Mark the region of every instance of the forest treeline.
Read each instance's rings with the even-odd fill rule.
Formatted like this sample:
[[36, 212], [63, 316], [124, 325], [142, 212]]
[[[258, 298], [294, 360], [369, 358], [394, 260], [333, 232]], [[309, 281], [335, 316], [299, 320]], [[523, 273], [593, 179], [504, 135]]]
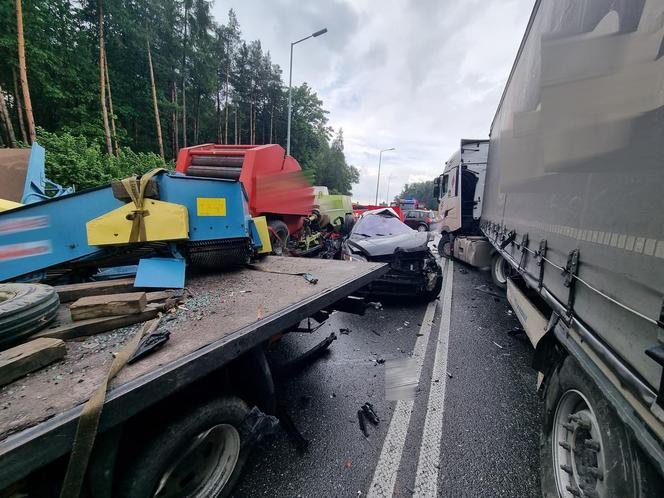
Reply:
[[[231, 9], [222, 25], [211, 15], [211, 0], [7, 0], [0, 3], [0, 118], [2, 147], [29, 142], [33, 122], [38, 139], [59, 150], [59, 157], [66, 158], [66, 146], [78, 147], [68, 166], [48, 160], [47, 166], [60, 183], [77, 183], [78, 188], [108, 180], [109, 175], [136, 173], [143, 163], [173, 160], [179, 148], [201, 143], [250, 144], [278, 143], [285, 147], [287, 115], [287, 92], [280, 67], [272, 62], [270, 54], [259, 40], [245, 41], [236, 15]], [[305, 83], [293, 88], [291, 152], [315, 184], [326, 185], [333, 192], [349, 193], [360, 172], [345, 161], [342, 130], [335, 131], [329, 124], [328, 115], [315, 91]], [[22, 20], [26, 81], [19, 62]], [[85, 160], [94, 155], [94, 171], [87, 177]], [[68, 176], [70, 166], [75, 173], [76, 179]], [[28, 101], [23, 84], [29, 88]]]

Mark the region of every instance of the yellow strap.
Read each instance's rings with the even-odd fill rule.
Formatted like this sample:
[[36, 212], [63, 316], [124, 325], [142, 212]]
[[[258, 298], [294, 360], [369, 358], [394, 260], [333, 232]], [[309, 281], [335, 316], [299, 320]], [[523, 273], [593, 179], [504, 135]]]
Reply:
[[141, 176], [140, 183], [136, 176], [120, 180], [135, 206], [135, 210], [133, 210], [131, 216], [132, 226], [129, 238], [129, 243], [142, 242], [147, 240], [144, 217], [149, 215], [148, 211], [144, 209], [144, 195], [149, 181], [157, 174], [167, 170], [163, 168], [156, 168]]
[[137, 348], [141, 338], [156, 330], [162, 318], [156, 318], [144, 324], [141, 330], [135, 334], [129, 342], [116, 355], [111, 365], [110, 370], [95, 393], [86, 403], [80, 416], [74, 441], [62, 489], [59, 498], [75, 498], [79, 497], [97, 432], [100, 418], [104, 403], [108, 384], [121, 370]]

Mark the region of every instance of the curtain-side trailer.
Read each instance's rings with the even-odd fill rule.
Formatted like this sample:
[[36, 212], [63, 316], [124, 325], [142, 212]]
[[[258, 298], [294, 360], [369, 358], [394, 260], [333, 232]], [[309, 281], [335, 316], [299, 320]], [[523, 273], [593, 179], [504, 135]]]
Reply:
[[[664, 14], [664, 0], [538, 0], [535, 6], [491, 128], [479, 225], [503, 269], [509, 300], [535, 348], [534, 367], [540, 372], [538, 388], [543, 400], [541, 458], [543, 495], [548, 497], [663, 496], [664, 454]], [[463, 236], [455, 239], [453, 249], [464, 240]]]

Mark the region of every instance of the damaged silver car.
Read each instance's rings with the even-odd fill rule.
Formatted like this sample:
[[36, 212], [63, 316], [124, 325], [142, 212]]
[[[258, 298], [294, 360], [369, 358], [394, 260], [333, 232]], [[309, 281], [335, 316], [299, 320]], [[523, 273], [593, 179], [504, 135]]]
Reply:
[[442, 269], [428, 246], [434, 235], [428, 232], [419, 232], [407, 226], [392, 209], [386, 208], [364, 212], [356, 222], [342, 247], [342, 255], [345, 260], [383, 262], [391, 264], [389, 272], [363, 289], [364, 293], [378, 295], [413, 296], [426, 301], [431, 301], [437, 297], [442, 287]]

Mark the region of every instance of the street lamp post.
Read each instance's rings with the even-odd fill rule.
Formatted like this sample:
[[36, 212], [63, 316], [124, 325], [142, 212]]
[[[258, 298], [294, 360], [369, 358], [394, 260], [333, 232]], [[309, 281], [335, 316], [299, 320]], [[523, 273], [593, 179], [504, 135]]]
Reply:
[[386, 205], [390, 206], [389, 199], [389, 191], [390, 187], [391, 179], [393, 175], [391, 172], [389, 176], [388, 175], [388, 180], [386, 198]]
[[380, 178], [380, 173], [382, 158], [382, 154], [383, 152], [395, 150], [394, 146], [393, 148], [384, 149], [380, 151], [379, 156], [379, 161], [378, 174], [376, 190], [375, 203], [375, 205], [378, 205], [378, 197]]
[[287, 128], [287, 155], [290, 155], [291, 122], [292, 104], [292, 74], [293, 52], [293, 46], [313, 37], [317, 37], [326, 33], [328, 28], [324, 28], [320, 30], [315, 32], [308, 36], [296, 41], [291, 43], [290, 48], [289, 80], [288, 105]]

